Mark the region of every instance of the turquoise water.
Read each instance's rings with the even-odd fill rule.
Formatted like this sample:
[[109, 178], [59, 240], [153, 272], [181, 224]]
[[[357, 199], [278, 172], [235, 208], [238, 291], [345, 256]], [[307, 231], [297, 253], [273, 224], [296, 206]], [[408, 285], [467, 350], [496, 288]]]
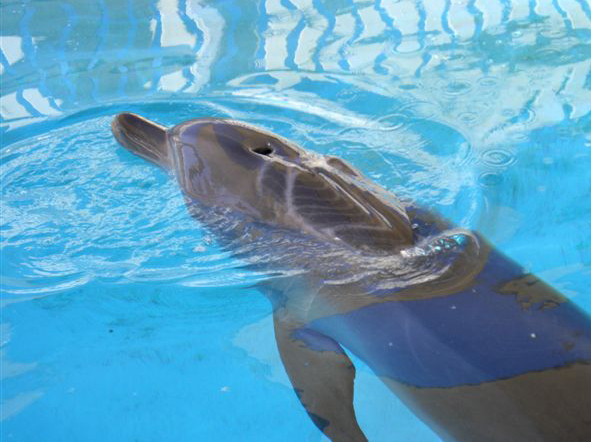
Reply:
[[[189, 217], [176, 184], [162, 172], [120, 148], [110, 134], [110, 120], [117, 111], [135, 111], [168, 126], [201, 116], [231, 117], [264, 127], [315, 151], [345, 158], [382, 186], [444, 214], [459, 225], [482, 231], [495, 245], [591, 312], [591, 7], [585, 0], [511, 1], [371, 1], [269, 0], [263, 1], [101, 0], [97, 1], [4, 1], [1, 6], [0, 73], [2, 81], [0, 175], [2, 182], [1, 217], [1, 312], [2, 441], [47, 441], [303, 441], [326, 440], [307, 417], [290, 386], [275, 349], [269, 303], [251, 286], [262, 279], [218, 247], [214, 238]], [[438, 442], [438, 438], [399, 403], [359, 360], [355, 401], [361, 425], [371, 441]]]

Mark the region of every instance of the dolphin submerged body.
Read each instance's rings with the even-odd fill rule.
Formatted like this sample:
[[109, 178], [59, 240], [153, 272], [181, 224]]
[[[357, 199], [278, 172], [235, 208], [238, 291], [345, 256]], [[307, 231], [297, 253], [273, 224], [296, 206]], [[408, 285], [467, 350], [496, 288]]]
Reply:
[[114, 118], [111, 129], [119, 142], [130, 151], [158, 165], [176, 177], [191, 214], [215, 234], [221, 243], [255, 268], [271, 275], [260, 287], [273, 304], [275, 334], [280, 356], [296, 393], [315, 425], [334, 442], [361, 442], [367, 440], [357, 422], [353, 405], [354, 367], [344, 348], [362, 359], [401, 400], [446, 442], [591, 442], [591, 319], [571, 301], [492, 247], [479, 233], [456, 228], [440, 217], [410, 203], [404, 203], [366, 179], [355, 169], [340, 159], [311, 153], [273, 134], [241, 122], [207, 118], [188, 121], [168, 129], [135, 114], [123, 113]]

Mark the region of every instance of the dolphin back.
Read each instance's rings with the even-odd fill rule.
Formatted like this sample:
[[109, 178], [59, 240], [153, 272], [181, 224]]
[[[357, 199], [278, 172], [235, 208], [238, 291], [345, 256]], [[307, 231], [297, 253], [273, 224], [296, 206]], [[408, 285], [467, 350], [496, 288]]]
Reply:
[[164, 127], [133, 113], [120, 113], [113, 119], [112, 126], [112, 131], [118, 142], [131, 152], [167, 170], [171, 168], [171, 157], [167, 141], [167, 129]]

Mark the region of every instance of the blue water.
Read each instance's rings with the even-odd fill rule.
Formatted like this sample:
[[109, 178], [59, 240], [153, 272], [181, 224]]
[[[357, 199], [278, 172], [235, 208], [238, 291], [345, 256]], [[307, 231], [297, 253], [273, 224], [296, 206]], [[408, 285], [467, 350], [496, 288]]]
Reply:
[[[325, 441], [298, 403], [278, 358], [267, 300], [251, 287], [264, 276], [248, 272], [188, 215], [176, 184], [161, 171], [119, 148], [110, 132], [110, 120], [117, 111], [134, 111], [168, 126], [201, 116], [231, 117], [264, 127], [317, 152], [343, 157], [385, 188], [444, 214], [459, 225], [480, 230], [499, 248], [591, 312], [591, 9], [586, 0], [356, 1], [286, 0], [244, 1], [144, 0], [50, 1], [7, 1], [0, 3], [1, 149], [0, 153], [1, 201], [1, 439], [8, 441]], [[358, 360], [355, 401], [360, 424], [371, 441], [437, 442], [438, 438], [399, 402]]]

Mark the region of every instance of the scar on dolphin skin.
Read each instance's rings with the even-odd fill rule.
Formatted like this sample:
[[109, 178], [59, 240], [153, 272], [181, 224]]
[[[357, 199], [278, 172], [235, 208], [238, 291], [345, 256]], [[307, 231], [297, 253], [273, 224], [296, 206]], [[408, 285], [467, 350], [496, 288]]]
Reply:
[[209, 118], [192, 119], [169, 129], [134, 114], [117, 114], [112, 123], [113, 134], [125, 148], [170, 173], [177, 180], [191, 215], [216, 236], [220, 245], [245, 262], [245, 267], [270, 275], [256, 286], [272, 303], [275, 335], [280, 357], [299, 400], [316, 427], [334, 442], [363, 442], [368, 441], [357, 421], [353, 404], [355, 369], [345, 349], [365, 362], [390, 389], [445, 442], [589, 442], [591, 438], [591, 318], [574, 303], [500, 252], [478, 233], [457, 228], [443, 218], [411, 202], [405, 202], [365, 178], [355, 168], [339, 158], [316, 154], [265, 130], [238, 121]]
[[541, 281], [536, 276], [529, 274], [525, 275], [502, 284], [499, 289], [499, 293], [507, 293], [516, 296], [516, 300], [521, 304], [524, 309], [530, 308], [534, 305], [538, 305], [541, 308], [553, 308], [562, 303], [567, 302], [567, 298], [555, 290], [551, 289], [550, 287], [540, 288]]

